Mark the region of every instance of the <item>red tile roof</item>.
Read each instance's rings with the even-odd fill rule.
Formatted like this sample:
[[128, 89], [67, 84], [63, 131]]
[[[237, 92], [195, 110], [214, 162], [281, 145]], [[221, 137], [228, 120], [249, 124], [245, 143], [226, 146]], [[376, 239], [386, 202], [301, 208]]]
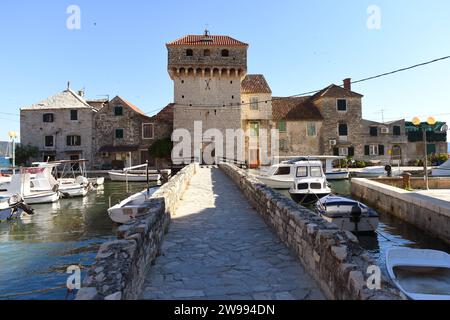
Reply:
[[188, 35], [181, 38], [171, 42], [167, 43], [167, 46], [187, 46], [185, 45], [194, 46], [248, 46], [248, 44], [235, 39], [228, 36], [214, 35], [207, 35], [209, 36], [201, 35]]
[[319, 108], [315, 105], [313, 100], [309, 97], [298, 97], [290, 98], [274, 97], [272, 103], [273, 121], [278, 121], [282, 120], [291, 121], [318, 121], [323, 120], [322, 114], [320, 113]]
[[131, 103], [128, 101], [119, 96], [118, 96], [112, 100], [116, 99], [119, 99], [127, 106], [136, 112], [144, 116], [148, 117], [145, 113], [136, 106]]
[[266, 80], [263, 75], [259, 74], [250, 74], [252, 75], [247, 75], [241, 84], [241, 93], [245, 94], [249, 94], [264, 93], [271, 94], [272, 92]]

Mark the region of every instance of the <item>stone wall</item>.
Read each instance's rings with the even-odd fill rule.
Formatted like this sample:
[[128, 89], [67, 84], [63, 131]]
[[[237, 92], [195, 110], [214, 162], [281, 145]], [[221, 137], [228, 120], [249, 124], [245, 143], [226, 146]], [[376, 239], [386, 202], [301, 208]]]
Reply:
[[309, 210], [302, 207], [261, 183], [243, 170], [228, 164], [221, 164], [220, 168], [238, 185], [249, 201], [262, 217], [268, 225], [272, 227], [279, 237], [297, 256], [305, 268], [316, 280], [324, 293], [329, 299], [346, 300], [385, 300], [400, 299], [401, 297], [397, 289], [393, 288], [383, 275], [381, 290], [369, 290], [366, 286], [366, 274], [368, 266], [376, 264], [360, 246], [356, 237], [350, 232], [341, 231], [335, 226], [327, 222]]
[[448, 202], [431, 197], [424, 194], [413, 193], [405, 190], [366, 179], [352, 179], [352, 195], [364, 201], [375, 209], [394, 216], [423, 230], [433, 236], [437, 237], [450, 244], [450, 206]]
[[159, 254], [162, 242], [170, 223], [171, 217], [175, 212], [176, 207], [191, 179], [198, 170], [198, 164], [193, 164], [184, 168], [166, 184], [159, 189], [145, 205], [146, 209], [142, 214], [129, 223], [119, 227], [117, 232], [118, 240], [103, 243], [99, 250], [95, 262], [88, 272], [82, 284], [82, 288], [77, 295], [77, 300], [134, 300], [139, 298], [147, 272]]
[[[444, 177], [429, 177], [428, 182], [429, 180], [429, 189], [450, 189], [450, 178]], [[397, 188], [404, 189], [404, 185], [403, 178], [392, 177], [390, 178], [382, 178], [370, 179], [373, 181], [389, 185]], [[424, 177], [411, 177], [411, 188], [417, 190], [426, 189]]]

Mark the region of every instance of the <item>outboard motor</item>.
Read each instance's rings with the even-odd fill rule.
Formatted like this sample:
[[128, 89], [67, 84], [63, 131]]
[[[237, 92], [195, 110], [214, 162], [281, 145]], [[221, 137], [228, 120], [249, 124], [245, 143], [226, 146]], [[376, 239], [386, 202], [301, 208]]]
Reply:
[[386, 173], [387, 171], [387, 175], [388, 177], [392, 177], [392, 167], [390, 165], [386, 165], [385, 168]]
[[8, 201], [9, 206], [16, 212], [17, 212], [19, 208], [29, 215], [33, 215], [34, 214], [34, 210], [28, 205], [25, 203], [23, 198], [18, 194], [11, 196], [10, 199]]
[[358, 225], [361, 220], [362, 214], [362, 210], [358, 205], [354, 205], [351, 210], [351, 214], [350, 221], [354, 223], [355, 225], [355, 232], [358, 232]]

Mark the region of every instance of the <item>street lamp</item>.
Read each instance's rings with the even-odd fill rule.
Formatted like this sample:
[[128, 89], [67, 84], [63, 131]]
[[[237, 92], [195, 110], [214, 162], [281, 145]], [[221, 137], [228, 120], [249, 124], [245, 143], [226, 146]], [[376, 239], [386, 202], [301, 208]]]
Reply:
[[15, 140], [17, 139], [18, 135], [18, 133], [14, 131], [9, 131], [9, 133], [8, 134], [12, 142], [12, 150], [13, 156], [12, 154], [13, 161], [12, 166], [13, 164], [13, 174], [15, 174], [15, 165], [16, 167], [15, 160]]
[[[424, 178], [426, 186], [426, 189], [429, 190], [429, 186], [428, 167], [428, 158], [427, 137], [427, 126], [422, 124], [421, 120], [417, 117], [415, 117], [412, 121], [413, 124], [417, 127], [421, 128], [423, 132], [424, 152], [424, 167], [425, 173]], [[430, 126], [434, 126], [437, 122], [435, 118], [430, 116], [427, 120], [427, 124]]]

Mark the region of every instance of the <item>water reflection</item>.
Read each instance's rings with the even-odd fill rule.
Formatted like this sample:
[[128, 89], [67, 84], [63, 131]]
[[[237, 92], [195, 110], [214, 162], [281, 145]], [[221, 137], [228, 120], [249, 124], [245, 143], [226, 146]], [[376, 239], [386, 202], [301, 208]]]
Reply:
[[124, 183], [115, 183], [111, 182], [84, 198], [64, 199], [54, 204], [34, 205], [35, 215], [10, 223], [0, 224], [0, 299], [64, 299], [66, 294], [65, 283], [68, 276], [65, 272], [69, 265], [80, 265], [83, 270], [87, 269], [94, 259], [100, 244], [114, 237], [115, 227], [107, 215], [110, 201], [116, 203], [126, 198], [128, 193], [135, 193], [144, 189], [145, 184], [130, 184], [128, 191]]

